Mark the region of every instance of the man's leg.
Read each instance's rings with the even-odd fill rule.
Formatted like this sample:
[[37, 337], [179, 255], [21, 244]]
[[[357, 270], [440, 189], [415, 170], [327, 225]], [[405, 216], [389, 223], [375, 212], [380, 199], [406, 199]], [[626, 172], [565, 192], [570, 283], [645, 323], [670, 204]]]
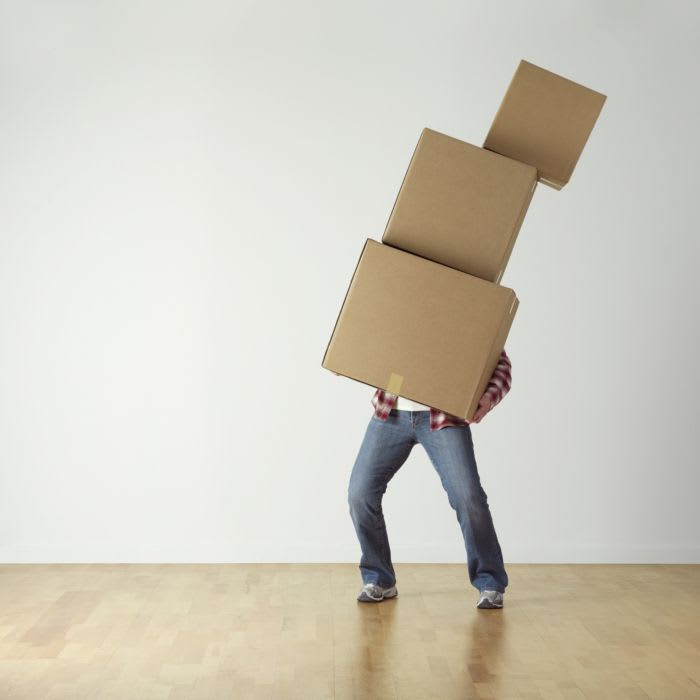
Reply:
[[393, 409], [385, 422], [372, 415], [352, 470], [348, 490], [348, 501], [350, 514], [361, 546], [362, 555], [359, 567], [364, 583], [374, 583], [384, 588], [392, 587], [397, 582], [391, 560], [391, 553], [381, 503], [389, 481], [405, 462], [416, 442], [415, 436], [408, 412]]
[[467, 553], [467, 565], [470, 582], [480, 591], [488, 589], [505, 592], [508, 582], [501, 549], [494, 526], [486, 494], [481, 485], [475, 457], [470, 424], [450, 426], [430, 432], [429, 418], [420, 422], [417, 431], [418, 440], [424, 447], [441, 480], [450, 504], [455, 511], [463, 536]]

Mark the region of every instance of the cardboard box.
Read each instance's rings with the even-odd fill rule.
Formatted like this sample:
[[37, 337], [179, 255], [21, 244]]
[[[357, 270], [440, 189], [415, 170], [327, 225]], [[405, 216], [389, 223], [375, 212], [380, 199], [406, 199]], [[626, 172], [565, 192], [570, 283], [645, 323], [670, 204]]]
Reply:
[[428, 128], [424, 128], [417, 143], [382, 237], [384, 243], [492, 282], [500, 282], [537, 183], [537, 170], [533, 167]]
[[569, 180], [606, 99], [604, 95], [526, 61], [521, 60], [494, 119], [483, 146], [487, 149], [534, 166], [538, 169], [539, 181], [560, 190]]
[[363, 248], [322, 361], [323, 368], [373, 387], [377, 387], [462, 418], [472, 419], [504, 347], [519, 302], [513, 290], [367, 238]]

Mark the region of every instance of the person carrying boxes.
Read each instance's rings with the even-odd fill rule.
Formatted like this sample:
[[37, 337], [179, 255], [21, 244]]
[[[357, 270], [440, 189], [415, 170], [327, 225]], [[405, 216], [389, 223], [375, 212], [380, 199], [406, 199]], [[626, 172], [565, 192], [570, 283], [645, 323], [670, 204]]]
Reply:
[[[421, 132], [380, 242], [367, 238], [321, 366], [377, 388], [372, 398], [374, 410], [352, 469], [348, 489], [348, 507], [362, 551], [359, 567], [364, 585], [356, 600], [375, 603], [398, 595], [381, 501], [390, 481], [418, 442], [424, 447], [455, 510], [466, 546], [469, 581], [479, 590], [478, 608], [501, 608], [508, 579], [487, 499], [478, 474], [470, 423], [478, 423], [507, 394], [511, 385], [511, 363], [504, 347], [519, 301], [514, 290], [500, 284], [538, 182], [559, 190], [568, 184], [607, 96], [527, 61], [521, 59], [481, 147], [426, 127]], [[441, 362], [434, 360], [437, 347]]]
[[[351, 473], [348, 491], [349, 510], [362, 551], [360, 564], [363, 586], [356, 599], [361, 602], [377, 602], [397, 596], [396, 579], [381, 502], [390, 480], [407, 459], [415, 444], [420, 443], [426, 451], [447, 493], [450, 504], [455, 511], [462, 532], [467, 553], [467, 568], [470, 581], [479, 591], [478, 608], [501, 608], [508, 578], [485, 492], [481, 484], [475, 457], [470, 422], [431, 407], [414, 410], [415, 404], [378, 388], [372, 399], [374, 409]], [[478, 423], [509, 392], [511, 385], [511, 361], [504, 348], [472, 422]]]

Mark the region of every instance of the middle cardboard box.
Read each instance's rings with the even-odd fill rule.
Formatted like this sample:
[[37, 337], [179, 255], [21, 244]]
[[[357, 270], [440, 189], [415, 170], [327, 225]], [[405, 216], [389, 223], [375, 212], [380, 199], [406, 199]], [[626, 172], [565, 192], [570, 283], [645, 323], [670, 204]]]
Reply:
[[534, 192], [538, 175], [535, 167], [446, 135], [426, 127], [422, 131], [406, 172], [382, 237], [382, 242], [495, 283], [500, 282]]
[[335, 373], [433, 407], [461, 418], [472, 419], [503, 349], [519, 303], [515, 292], [511, 289], [368, 238], [363, 247], [321, 365]]

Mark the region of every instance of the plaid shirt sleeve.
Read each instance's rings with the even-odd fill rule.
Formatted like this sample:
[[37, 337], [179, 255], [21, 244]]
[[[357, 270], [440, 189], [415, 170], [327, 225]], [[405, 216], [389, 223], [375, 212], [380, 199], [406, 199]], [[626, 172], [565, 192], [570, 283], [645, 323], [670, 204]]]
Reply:
[[497, 405], [505, 396], [511, 388], [511, 362], [504, 348], [501, 352], [498, 363], [495, 369], [484, 393], [491, 398], [493, 406]]

